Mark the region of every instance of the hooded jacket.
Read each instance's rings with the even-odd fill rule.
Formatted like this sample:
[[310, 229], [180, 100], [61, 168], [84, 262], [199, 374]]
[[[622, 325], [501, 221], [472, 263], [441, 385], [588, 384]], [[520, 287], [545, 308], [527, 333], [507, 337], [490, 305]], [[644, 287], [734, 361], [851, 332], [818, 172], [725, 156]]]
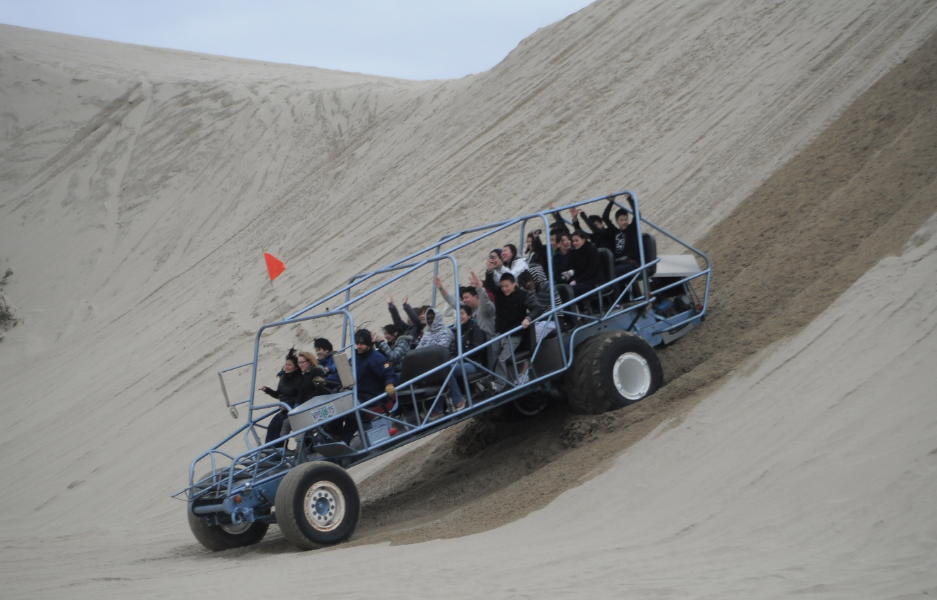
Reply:
[[450, 349], [454, 341], [454, 336], [451, 330], [445, 327], [443, 320], [442, 314], [432, 308], [427, 310], [427, 324], [430, 320], [430, 310], [434, 315], [432, 324], [426, 332], [425, 330], [421, 340], [417, 347], [421, 348], [426, 346], [437, 345]]
[[401, 334], [397, 337], [392, 346], [383, 340], [379, 340], [376, 345], [379, 350], [388, 360], [394, 370], [399, 372], [401, 370], [404, 357], [413, 347], [413, 340], [410, 336]]

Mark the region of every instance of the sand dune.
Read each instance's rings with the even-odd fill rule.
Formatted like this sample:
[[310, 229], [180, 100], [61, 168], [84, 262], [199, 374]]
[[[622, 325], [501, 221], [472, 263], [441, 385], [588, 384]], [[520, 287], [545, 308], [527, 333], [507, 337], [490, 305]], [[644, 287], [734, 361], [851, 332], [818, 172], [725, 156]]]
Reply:
[[[350, 275], [466, 225], [629, 187], [640, 193], [648, 217], [702, 244], [731, 229], [731, 215], [771, 202], [772, 177], [797, 160], [871, 86], [929, 38], [937, 26], [937, 4], [921, 2], [692, 3], [676, 7], [648, 2], [600, 2], [533, 35], [489, 72], [453, 81], [415, 82], [137, 47], [0, 26], [0, 267], [15, 270], [3, 291], [23, 323], [6, 333], [0, 347], [3, 479], [14, 482], [0, 502], [0, 569], [6, 597], [166, 595], [200, 589], [243, 595], [276, 591], [433, 597], [458, 590], [464, 596], [581, 595], [768, 597], [797, 592], [830, 597], [892, 597], [935, 590], [932, 429], [934, 224], [924, 226], [900, 258], [885, 259], [849, 288], [869, 265], [900, 246], [934, 209], [934, 161], [923, 163], [918, 180], [894, 183], [910, 199], [867, 264], [824, 266], [847, 274], [819, 306], [850, 290], [818, 317], [816, 309], [788, 330], [797, 336], [764, 350], [728, 381], [689, 378], [662, 391], [680, 397], [711, 387], [618, 459], [595, 464], [604, 473], [563, 494], [582, 474], [562, 483], [519, 472], [514, 480], [549, 506], [502, 527], [462, 538], [478, 504], [461, 505], [407, 539], [458, 538], [401, 546], [368, 543], [322, 552], [297, 554], [276, 537], [250, 550], [211, 556], [196, 545], [171, 494], [182, 486], [190, 458], [229, 431], [213, 372], [246, 359], [255, 328], [337, 285]], [[924, 103], [911, 122], [889, 130], [889, 110], [880, 112], [888, 143], [839, 176], [837, 161], [823, 199], [862, 191], [863, 177], [914, 163], [901, 147], [933, 149], [932, 106]], [[759, 273], [726, 246], [722, 281], [738, 295]], [[648, 421], [603, 432], [608, 455], [642, 437]], [[259, 259], [261, 246], [278, 254], [289, 266], [273, 292]], [[728, 298], [712, 315], [713, 337], [745, 324], [723, 318], [739, 308]], [[745, 246], [761, 262], [785, 242], [763, 221], [773, 244]], [[707, 357], [674, 357], [671, 380], [704, 362]], [[813, 264], [791, 298], [830, 275]], [[413, 567], [429, 569], [434, 575], [411, 590]], [[282, 344], [262, 348], [271, 375]], [[790, 201], [811, 211], [809, 187]], [[376, 502], [389, 490], [372, 477]], [[705, 346], [705, 326], [687, 347]], [[446, 448], [446, 439], [412, 454]], [[781, 310], [756, 318], [786, 318]]]

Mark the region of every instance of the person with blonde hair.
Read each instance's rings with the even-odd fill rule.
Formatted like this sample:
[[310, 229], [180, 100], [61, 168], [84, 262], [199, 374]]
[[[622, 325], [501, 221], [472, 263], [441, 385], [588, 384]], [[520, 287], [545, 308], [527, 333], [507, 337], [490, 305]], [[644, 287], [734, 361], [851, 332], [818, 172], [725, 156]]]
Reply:
[[[320, 366], [317, 357], [313, 353], [306, 351], [296, 352], [297, 362], [301, 372], [295, 403], [291, 406], [295, 407], [315, 396], [329, 393], [328, 389], [324, 384], [327, 373], [326, 369]], [[292, 430], [289, 418], [285, 417], [279, 437], [288, 435]]]

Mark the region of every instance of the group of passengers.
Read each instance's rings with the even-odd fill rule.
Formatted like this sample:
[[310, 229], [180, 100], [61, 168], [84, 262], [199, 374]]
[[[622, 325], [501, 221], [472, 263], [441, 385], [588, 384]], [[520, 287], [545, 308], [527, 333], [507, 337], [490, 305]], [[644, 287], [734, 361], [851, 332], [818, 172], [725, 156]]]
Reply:
[[[614, 223], [609, 219], [615, 202], [610, 200], [601, 217], [573, 208], [571, 212], [573, 229], [556, 213], [549, 231], [551, 261], [537, 231], [528, 235], [525, 256], [512, 243], [493, 250], [488, 254], [484, 281], [471, 271], [468, 286], [459, 287], [459, 302], [447, 292], [439, 278], [433, 280], [448, 305], [459, 308], [461, 337], [457, 339], [456, 326], [446, 327], [441, 313], [427, 304], [414, 310], [405, 296], [402, 306], [407, 322], [402, 319], [391, 295], [387, 300], [392, 322], [384, 326], [382, 333], [359, 329], [354, 338], [357, 356], [355, 378], [361, 403], [387, 392], [387, 400], [380, 405], [368, 407], [371, 412], [382, 414], [391, 410], [396, 403], [396, 390], [406, 355], [414, 349], [435, 346], [445, 347], [450, 357], [457, 355], [459, 348], [470, 360], [456, 366], [450, 378], [448, 391], [455, 411], [465, 407], [465, 395], [461, 387], [465, 379], [494, 366], [495, 377], [491, 387], [492, 393], [500, 393], [511, 380], [511, 363], [524, 338], [523, 332], [534, 322], [537, 342], [556, 327], [552, 320], [537, 320], [552, 304], [563, 304], [545, 271], [552, 261], [553, 282], [569, 284], [576, 297], [586, 294], [603, 283], [598, 248], [608, 248], [614, 256], [615, 274], [619, 276], [638, 267], [640, 262], [637, 228], [633, 218], [634, 204], [631, 196], [625, 196], [632, 211], [618, 208]], [[290, 349], [276, 390], [265, 387], [259, 389], [293, 408], [317, 395], [333, 392], [342, 386], [333, 359], [335, 352], [327, 338], [315, 338], [316, 355]], [[285, 407], [269, 422], [267, 442], [291, 433]], [[340, 428], [341, 437], [347, 444], [358, 430], [354, 418], [347, 418]], [[523, 382], [528, 364], [513, 364], [513, 382]], [[512, 332], [489, 346], [487, 352], [474, 352], [477, 348], [508, 332]], [[444, 415], [444, 409], [439, 407], [428, 417], [431, 421]], [[588, 231], [582, 229], [580, 216]]]
[[[275, 390], [265, 386], [259, 389], [292, 409], [314, 397], [334, 393], [342, 387], [341, 380], [335, 363], [333, 346], [327, 338], [315, 338], [314, 343], [316, 354], [299, 352], [291, 348], [287, 355]], [[384, 402], [368, 407], [370, 412], [380, 414], [390, 411], [395, 402], [397, 377], [384, 355], [374, 349], [372, 334], [363, 329], [355, 333], [355, 348], [357, 355], [355, 363], [355, 379], [357, 383], [359, 401], [365, 402], [386, 392], [387, 398]], [[288, 435], [292, 430], [288, 416], [288, 408], [282, 407], [267, 426], [265, 444]], [[357, 423], [353, 415], [330, 427], [328, 433], [346, 443], [350, 442], [357, 431]]]

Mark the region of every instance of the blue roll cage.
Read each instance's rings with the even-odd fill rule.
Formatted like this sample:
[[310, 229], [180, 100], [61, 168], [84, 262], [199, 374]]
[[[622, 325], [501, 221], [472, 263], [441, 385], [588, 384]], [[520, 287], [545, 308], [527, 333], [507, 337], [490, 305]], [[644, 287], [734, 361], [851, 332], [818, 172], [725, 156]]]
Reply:
[[[571, 366], [576, 346], [602, 330], [633, 330], [654, 345], [660, 343], [659, 335], [701, 322], [708, 309], [712, 264], [704, 253], [641, 216], [637, 195], [627, 190], [450, 234], [429, 246], [383, 268], [355, 275], [345, 286], [281, 320], [261, 326], [255, 337], [252, 361], [218, 372], [227, 403], [222, 374], [251, 366], [250, 398], [228, 405], [236, 417], [236, 407], [247, 404], [247, 422], [190, 463], [189, 486], [173, 495], [191, 503], [209, 495], [216, 499], [223, 490], [224, 502], [194, 508], [197, 515], [221, 511], [234, 515], [239, 511], [231, 497], [257, 489], [262, 502], [271, 501], [280, 477], [308, 457], [300, 453], [294, 456], [276, 450], [282, 442], [353, 415], [357, 422], [362, 448], [342, 456], [346, 467], [366, 461], [490, 409], [549, 386]], [[495, 337], [466, 354], [457, 343], [457, 353], [445, 363], [397, 386], [398, 402], [423, 381], [446, 370], [445, 380], [441, 384], [430, 409], [416, 423], [375, 411], [375, 407], [388, 402], [387, 393], [359, 402], [357, 384], [352, 389], [353, 407], [265, 444], [255, 430], [282, 408], [291, 409], [284, 403], [254, 404], [261, 336], [270, 329], [327, 317], [342, 317], [341, 353], [350, 350], [352, 372], [356, 372], [357, 356], [353, 349], [354, 318], [349, 309], [357, 303], [430, 263], [438, 277], [440, 262], [449, 261], [458, 280], [459, 264], [453, 253], [519, 224], [522, 248], [528, 221], [543, 221], [543, 231], [549, 231], [551, 214], [602, 201], [610, 201], [631, 214], [631, 208], [616, 199], [628, 195], [633, 197], [638, 239], [642, 239], [643, 224], [672, 240], [703, 260], [706, 268], [651, 291], [648, 270], [661, 259], [646, 262], [644, 243], [639, 244], [641, 265], [559, 306], [553, 293], [550, 308], [530, 323], [553, 321], [560, 343], [563, 367], [516, 382], [504, 378], [472, 357], [487, 352], [490, 346], [523, 330], [520, 326]], [[461, 369], [467, 408], [430, 422], [430, 416], [440, 405], [457, 368], [466, 363], [506, 384], [503, 391], [490, 397], [474, 398], [465, 370]], [[705, 292], [700, 306], [670, 318], [645, 314], [644, 308], [652, 304], [661, 292], [683, 285], [705, 276]], [[373, 443], [365, 433], [365, 424], [380, 417], [397, 426], [400, 433]], [[228, 454], [220, 448], [242, 433], [247, 450], [237, 455]], [[597, 298], [598, 314], [576, 313], [576, 304]], [[354, 296], [352, 289], [385, 274], [393, 276]], [[198, 464], [208, 458], [212, 472], [196, 480], [195, 473]], [[563, 333], [560, 318], [573, 317], [579, 320], [575, 328]], [[343, 295], [340, 306], [320, 313], [312, 311]], [[548, 335], [539, 337], [529, 359], [532, 366]], [[552, 253], [548, 251], [546, 274], [555, 290]], [[621, 284], [620, 293], [605, 305], [603, 292]], [[457, 318], [455, 324], [456, 339], [461, 339], [461, 321]], [[454, 306], [457, 316], [462, 297], [456, 292]], [[642, 281], [640, 297], [631, 292], [638, 281]], [[229, 460], [230, 464], [219, 469], [218, 458]], [[432, 306], [436, 307], [436, 287], [432, 291]], [[413, 393], [414, 415], [420, 415]], [[633, 299], [622, 306], [621, 301], [629, 295]], [[512, 366], [517, 373], [517, 362], [512, 354]]]

